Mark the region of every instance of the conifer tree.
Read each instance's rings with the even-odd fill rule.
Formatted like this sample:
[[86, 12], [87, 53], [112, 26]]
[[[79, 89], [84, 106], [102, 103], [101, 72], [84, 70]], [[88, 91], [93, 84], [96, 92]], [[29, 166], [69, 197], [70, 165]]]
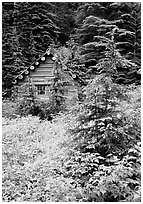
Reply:
[[66, 43], [69, 39], [71, 33], [74, 32], [75, 24], [75, 13], [77, 9], [77, 7], [82, 3], [78, 2], [52, 2], [52, 4], [54, 7], [54, 13], [57, 17], [58, 26], [60, 27], [60, 32], [57, 40], [63, 45], [67, 44]]
[[[119, 108], [120, 100], [128, 100], [128, 97], [123, 93], [122, 88], [119, 84], [113, 83], [112, 77], [117, 71], [118, 64], [122, 64], [122, 66], [126, 66], [128, 62], [125, 58], [119, 55], [115, 48], [114, 37], [114, 29], [112, 33], [112, 37], [108, 45], [108, 49], [106, 52], [106, 59], [102, 60], [96, 65], [97, 69], [103, 70], [103, 72], [93, 78], [84, 89], [86, 97], [84, 105], [81, 109], [79, 116], [79, 121], [78, 125], [75, 130], [75, 135], [74, 139], [75, 143], [75, 154], [73, 158], [76, 157], [81, 158], [81, 160], [76, 161], [83, 165], [85, 168], [84, 170], [89, 173], [89, 171], [94, 178], [94, 172], [96, 171], [90, 164], [91, 158], [94, 159], [100, 158], [97, 164], [98, 167], [103, 165], [108, 166], [113, 165], [114, 161], [110, 163], [109, 156], [113, 157], [118, 158], [122, 159], [125, 154], [128, 150], [134, 146], [134, 141], [137, 141], [137, 136], [138, 135], [134, 134], [134, 138], [130, 136], [130, 132], [131, 128], [134, 133], [136, 132], [135, 127], [131, 126], [130, 128], [126, 122], [123, 111], [122, 113]], [[72, 171], [73, 176], [77, 177], [82, 184], [86, 186], [86, 181], [88, 184], [90, 178], [87, 176], [85, 181], [81, 175], [81, 177]], [[85, 157], [88, 162], [89, 166], [87, 167], [84, 162]], [[77, 163], [72, 162], [74, 163], [73, 168], [77, 170]], [[127, 125], [129, 129], [124, 127]]]
[[77, 32], [79, 36], [79, 43], [83, 45], [82, 48], [82, 52], [85, 63], [86, 66], [95, 65], [98, 61], [100, 59], [103, 57], [103, 52], [106, 46], [106, 43], [100, 41], [100, 38], [101, 40], [102, 36], [106, 36], [107, 31], [108, 33], [109, 34], [114, 27], [117, 27], [109, 21], [108, 20], [93, 16], [89, 16], [87, 17], [86, 17], [80, 29], [77, 29]]
[[[140, 5], [132, 3], [124, 3], [112, 3], [104, 4], [106, 11], [102, 16], [98, 13], [93, 5], [97, 3], [87, 4], [80, 7], [80, 11], [79, 20], [81, 19], [79, 27], [77, 30], [77, 37], [82, 48], [82, 54], [83, 60], [87, 68], [88, 72], [90, 72], [89, 67], [94, 66], [99, 62], [99, 60], [105, 57], [105, 50], [107, 43], [111, 36], [112, 30], [113, 28], [117, 27], [114, 40], [116, 44], [116, 49], [118, 49], [119, 53], [125, 57], [125, 58], [130, 60], [138, 66], [131, 66], [126, 69], [119, 69], [121, 73], [119, 74], [127, 74], [127, 80], [122, 80], [123, 83], [131, 83], [133, 82], [140, 83], [140, 74], [137, 72], [140, 68], [140, 27], [140, 14], [137, 15], [137, 10], [140, 11]], [[98, 4], [98, 10], [99, 9], [102, 4]], [[93, 15], [89, 15], [91, 14], [91, 9]], [[117, 11], [117, 16], [116, 14]]]
[[10, 93], [10, 89], [12, 85], [12, 80], [15, 76], [20, 70], [20, 68], [22, 68], [25, 62], [25, 59], [23, 55], [22, 57], [22, 48], [20, 44], [19, 37], [19, 21], [18, 23], [19, 14], [18, 10], [19, 8], [16, 3], [9, 3], [7, 4], [3, 4], [3, 63], [2, 61], [3, 67], [3, 90], [7, 90], [3, 92], [6, 94], [6, 91], [8, 95]]
[[56, 40], [59, 33], [59, 29], [56, 24], [55, 15], [52, 15], [52, 5], [49, 3], [43, 3], [21, 2], [9, 3], [3, 2], [3, 89], [10, 89], [12, 85], [12, 81], [15, 76], [24, 68], [30, 65], [32, 61], [39, 57], [47, 48], [48, 46]]
[[114, 20], [116, 25], [121, 29], [122, 29], [122, 32], [117, 36], [118, 48], [119, 48], [121, 53], [127, 58], [132, 60], [138, 64], [139, 66], [140, 64], [140, 49], [141, 35], [140, 37], [141, 32], [140, 28], [141, 22], [141, 13], [140, 15], [141, 10], [140, 3], [130, 2], [132, 3], [117, 2], [119, 3], [112, 3], [108, 5], [108, 11], [109, 14], [107, 18], [110, 20]]

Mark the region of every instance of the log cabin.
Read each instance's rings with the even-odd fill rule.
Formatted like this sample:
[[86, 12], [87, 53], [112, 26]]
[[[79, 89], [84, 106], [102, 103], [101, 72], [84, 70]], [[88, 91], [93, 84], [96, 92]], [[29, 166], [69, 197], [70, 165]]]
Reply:
[[[35, 92], [35, 96], [37, 99], [44, 100], [49, 99], [51, 92], [51, 87], [53, 83], [55, 76], [55, 63], [57, 63], [57, 59], [58, 55], [56, 52], [51, 49], [47, 49], [47, 51], [38, 59], [34, 62], [30, 66], [26, 68], [17, 76], [15, 78], [13, 82], [14, 86], [15, 87], [17, 91], [17, 95], [19, 98], [24, 95], [24, 91], [25, 93], [26, 91], [25, 87], [24, 89], [22, 88], [27, 86], [25, 85], [31, 83], [34, 88]], [[65, 96], [68, 100], [69, 101], [73, 99], [77, 99], [77, 90], [76, 86], [74, 82], [75, 75], [63, 69], [64, 70], [64, 74], [69, 81], [70, 81], [65, 88], [66, 89]]]

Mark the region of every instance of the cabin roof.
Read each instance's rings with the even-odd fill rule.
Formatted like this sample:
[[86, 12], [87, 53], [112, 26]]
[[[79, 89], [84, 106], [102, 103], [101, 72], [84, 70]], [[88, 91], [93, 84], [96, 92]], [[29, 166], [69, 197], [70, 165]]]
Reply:
[[12, 83], [15, 84], [17, 84], [18, 80], [23, 80], [26, 76], [30, 74], [30, 70], [34, 71], [35, 68], [39, 66], [41, 60], [42, 61], [44, 62], [46, 57], [46, 56], [50, 56], [53, 61], [55, 61], [57, 56], [56, 52], [52, 49], [50, 48], [48, 48], [44, 54], [43, 54], [35, 61], [28, 67], [21, 71], [14, 79]]

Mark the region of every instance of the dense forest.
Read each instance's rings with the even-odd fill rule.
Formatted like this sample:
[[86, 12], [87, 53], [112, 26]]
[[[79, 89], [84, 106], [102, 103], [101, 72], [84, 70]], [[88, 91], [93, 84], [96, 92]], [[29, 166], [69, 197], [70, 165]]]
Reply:
[[114, 76], [115, 82], [120, 83], [129, 84], [133, 83], [140, 84], [141, 46], [141, 7], [140, 3], [117, 3], [103, 2], [99, 3], [67, 2], [63, 3], [53, 2], [40, 3], [28, 2], [15, 3], [11, 2], [5, 2], [3, 5], [2, 13], [3, 34], [2, 38], [3, 52], [3, 90], [6, 96], [9, 93], [12, 86], [12, 80], [20, 71], [29, 65], [43, 53], [51, 44], [57, 47], [67, 47], [71, 53], [72, 59], [66, 62], [74, 72], [79, 72], [78, 74], [84, 78], [85, 74], [88, 78], [100, 71], [96, 69], [96, 65], [99, 61], [101, 59], [105, 58], [108, 45], [111, 39], [113, 28], [114, 30], [114, 45], [117, 52], [126, 59], [126, 66], [122, 66], [118, 65], [117, 72]]
[[[8, 202], [22, 202], [26, 201], [31, 202], [141, 202], [141, 84], [141, 2], [2, 2], [2, 88], [3, 100], [2, 113], [3, 119], [2, 156], [3, 167], [2, 188], [2, 200]], [[59, 54], [54, 66], [55, 76], [53, 82], [51, 95], [49, 101], [39, 101], [35, 98], [31, 84], [27, 95], [19, 100], [14, 94], [14, 86], [13, 81], [15, 77], [42, 55], [49, 47]], [[65, 89], [64, 85], [72, 79], [76, 85], [78, 97], [68, 105], [64, 96]], [[71, 74], [72, 78], [66, 78], [65, 70]]]

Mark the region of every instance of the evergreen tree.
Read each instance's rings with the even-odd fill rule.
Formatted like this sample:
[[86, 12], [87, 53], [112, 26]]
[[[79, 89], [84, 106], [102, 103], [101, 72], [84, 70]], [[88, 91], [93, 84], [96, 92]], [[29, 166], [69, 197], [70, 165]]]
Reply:
[[52, 15], [52, 5], [49, 3], [38, 3], [24, 2], [8, 3], [4, 2], [3, 5], [3, 90], [10, 89], [12, 85], [12, 80], [25, 66], [29, 66], [33, 60], [43, 53], [51, 43], [56, 42], [57, 37], [59, 33], [59, 29], [56, 24], [56, 20], [55, 15]]
[[3, 78], [3, 86], [4, 94], [10, 94], [10, 89], [12, 85], [12, 80], [15, 75], [20, 71], [20, 67], [21, 67], [24, 65], [25, 59], [22, 55], [22, 48], [20, 44], [19, 37], [18, 28], [18, 24], [17, 20], [19, 17], [18, 8], [16, 4], [14, 3], [5, 3], [7, 4], [3, 4], [3, 58], [2, 62], [3, 66], [2, 74]]
[[141, 23], [141, 10], [140, 3], [125, 3], [121, 2], [123, 3], [112, 3], [108, 6], [109, 14], [108, 19], [113, 20], [114, 20], [116, 24], [122, 31], [117, 37], [118, 45], [118, 49], [119, 47], [120, 51], [126, 58], [131, 59], [135, 62], [140, 65], [140, 59], [141, 55], [140, 54], [141, 38], [140, 33], [141, 35], [141, 29], [140, 31], [141, 25], [140, 27]]
[[[55, 41], [56, 41], [59, 30], [55, 23], [55, 15], [52, 14], [52, 7], [51, 3], [35, 3], [29, 2], [31, 3], [27, 3], [23, 2], [25, 3], [20, 3], [22, 7], [21, 18], [22, 23], [23, 21], [23, 28], [21, 38], [21, 42], [24, 48], [25, 54], [26, 55], [27, 55], [33, 59], [34, 57], [36, 58], [46, 50], [49, 45]], [[31, 53], [26, 49], [28, 46], [29, 50], [31, 47]]]
[[[111, 37], [112, 29], [118, 27], [115, 34], [115, 39], [116, 47], [122, 56], [138, 65], [132, 69], [128, 69], [128, 82], [140, 81], [140, 74], [137, 73], [140, 68], [141, 62], [141, 6], [139, 2], [119, 2], [115, 3], [105, 2], [63, 2], [14, 2], [3, 2], [3, 14], [2, 18], [3, 26], [3, 37], [2, 41], [3, 45], [3, 89], [10, 89], [12, 85], [11, 81], [23, 68], [28, 66], [45, 51], [50, 44], [65, 45], [67, 40], [70, 40], [70, 35], [74, 35], [74, 39], [76, 43], [78, 42], [79, 57], [71, 56], [67, 63], [70, 70], [70, 64], [77, 77], [86, 73], [85, 68], [90, 72], [89, 67], [94, 66], [99, 62], [99, 60], [105, 57], [105, 49], [107, 42]], [[90, 78], [90, 75], [85, 78]], [[72, 49], [72, 55], [74, 53]]]
[[54, 14], [57, 15], [57, 19], [58, 25], [60, 28], [60, 33], [57, 40], [64, 46], [69, 39], [70, 35], [74, 30], [75, 26], [75, 20], [74, 16], [77, 8], [80, 4], [79, 2], [52, 2], [52, 4], [54, 7]]
[[91, 16], [95, 16], [101, 18], [106, 18], [107, 12], [106, 14], [107, 10], [106, 5], [103, 4], [98, 2], [99, 3], [95, 2], [91, 2], [87, 3], [81, 3], [78, 8], [76, 14], [77, 14], [75, 18], [76, 22], [76, 24], [81, 25], [86, 17]]
[[[82, 48], [82, 52], [83, 60], [88, 70], [90, 66], [95, 66], [99, 61], [101, 59], [105, 57], [105, 49], [109, 40], [111, 37], [112, 29], [117, 27], [114, 40], [116, 44], [116, 47], [121, 54], [126, 58], [137, 64], [137, 66], [131, 66], [133, 69], [126, 69], [126, 75], [128, 70], [128, 80], [124, 83], [131, 83], [137, 81], [137, 83], [140, 83], [140, 74], [137, 73], [140, 68], [140, 27], [140, 14], [137, 15], [137, 10], [140, 11], [140, 5], [132, 3], [116, 3], [98, 4], [98, 11], [101, 6], [103, 11], [103, 6], [106, 8], [104, 13], [100, 12], [101, 13], [96, 12], [97, 8], [97, 3], [87, 4], [83, 5], [79, 8], [81, 13], [78, 15], [80, 24], [78, 30], [77, 28], [77, 32], [76, 39], [77, 37]], [[93, 6], [96, 5], [96, 7]]]
[[80, 29], [77, 29], [77, 31], [79, 38], [79, 43], [83, 45], [82, 48], [82, 52], [85, 64], [87, 67], [91, 65], [95, 65], [98, 61], [100, 59], [103, 57], [103, 50], [105, 49], [106, 45], [106, 43], [100, 41], [101, 37], [106, 35], [107, 31], [109, 35], [109, 32], [116, 26], [109, 21], [108, 20], [93, 16], [89, 16], [87, 17], [86, 17]]

